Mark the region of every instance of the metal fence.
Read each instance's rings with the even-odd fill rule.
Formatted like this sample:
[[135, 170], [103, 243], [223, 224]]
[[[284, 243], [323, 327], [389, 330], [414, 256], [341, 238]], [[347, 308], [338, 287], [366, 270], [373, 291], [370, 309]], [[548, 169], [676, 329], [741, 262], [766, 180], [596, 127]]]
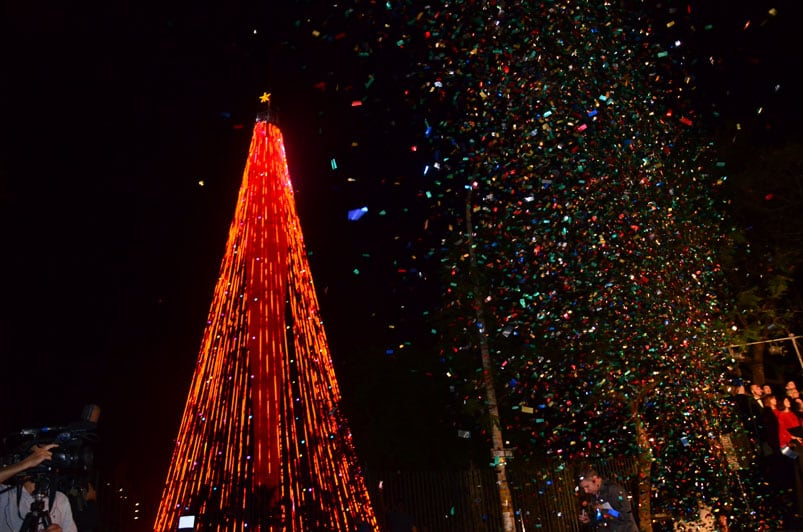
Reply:
[[[492, 467], [464, 471], [405, 471], [387, 472], [367, 471], [367, 480], [382, 529], [386, 530], [388, 513], [396, 504], [403, 504], [407, 512], [414, 515], [420, 532], [502, 532], [501, 511], [495, 473]], [[556, 467], [532, 468], [512, 466], [506, 469], [514, 506], [517, 532], [547, 531], [552, 532], [578, 532], [581, 528], [577, 518], [579, 511], [577, 481], [571, 469]], [[637, 493], [636, 462], [632, 459], [622, 459], [598, 466], [598, 470], [603, 476], [614, 479], [626, 487], [631, 494]]]
[[[578, 520], [580, 505], [578, 486], [578, 479], [570, 468], [553, 467], [545, 468], [521, 468], [512, 467], [509, 472], [509, 481], [515, 504], [520, 513], [517, 520], [520, 531], [580, 531], [581, 527]], [[614, 480], [624, 486], [633, 497], [638, 493], [637, 478], [637, 465], [635, 459], [627, 458], [596, 465], [597, 471], [603, 476]], [[637, 501], [633, 499], [633, 509], [637, 509]]]
[[471, 532], [475, 531], [492, 532], [501, 531], [501, 516], [498, 492], [495, 486], [495, 476], [492, 469], [482, 470], [475, 469], [467, 471], [368, 472], [367, 477], [372, 497], [382, 529], [387, 529], [387, 513], [401, 505], [414, 516], [420, 532]]

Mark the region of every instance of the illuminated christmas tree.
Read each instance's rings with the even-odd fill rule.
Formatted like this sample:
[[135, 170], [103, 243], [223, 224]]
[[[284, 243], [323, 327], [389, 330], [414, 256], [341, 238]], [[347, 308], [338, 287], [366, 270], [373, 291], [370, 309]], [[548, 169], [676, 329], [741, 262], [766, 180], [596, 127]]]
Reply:
[[376, 529], [376, 521], [348, 427], [340, 408], [340, 394], [306, 254], [284, 151], [283, 136], [269, 114], [256, 122], [237, 203], [198, 358], [156, 520], [154, 531], [176, 530], [180, 516], [197, 515], [203, 530], [317, 530], [350, 531], [363, 522]]

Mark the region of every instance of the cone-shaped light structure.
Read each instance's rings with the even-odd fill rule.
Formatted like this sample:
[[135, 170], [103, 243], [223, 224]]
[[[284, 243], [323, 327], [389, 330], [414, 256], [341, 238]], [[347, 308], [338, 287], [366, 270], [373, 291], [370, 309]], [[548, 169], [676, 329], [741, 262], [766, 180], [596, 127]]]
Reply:
[[340, 409], [340, 391], [335, 375], [305, 249], [284, 150], [282, 135], [277, 125], [267, 120], [256, 120], [240, 192], [191, 385], [155, 523], [154, 531], [176, 531], [180, 515], [195, 515], [203, 530], [295, 530], [352, 530], [361, 522], [376, 530], [376, 520], [356, 456], [350, 432]]

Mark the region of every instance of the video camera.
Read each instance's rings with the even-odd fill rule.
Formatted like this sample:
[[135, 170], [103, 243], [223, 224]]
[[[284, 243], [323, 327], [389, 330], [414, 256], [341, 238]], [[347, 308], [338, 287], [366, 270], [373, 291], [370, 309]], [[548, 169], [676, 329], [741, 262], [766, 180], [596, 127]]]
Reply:
[[33, 446], [55, 443], [59, 446], [51, 449], [52, 458], [15, 476], [18, 480], [31, 477], [54, 476], [75, 476], [88, 473], [92, 470], [94, 463], [94, 451], [93, 446], [97, 439], [96, 431], [100, 410], [97, 405], [86, 405], [83, 410], [80, 421], [66, 425], [19, 430], [6, 436], [3, 441], [4, 449], [9, 449], [8, 454], [2, 456], [2, 467], [19, 462], [29, 455]]

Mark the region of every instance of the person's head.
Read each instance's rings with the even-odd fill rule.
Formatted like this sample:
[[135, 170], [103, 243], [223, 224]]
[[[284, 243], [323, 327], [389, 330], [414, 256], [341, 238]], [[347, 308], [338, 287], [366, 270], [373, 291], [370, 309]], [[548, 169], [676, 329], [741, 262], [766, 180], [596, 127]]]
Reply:
[[767, 396], [773, 394], [773, 392], [771, 386], [767, 384], [764, 384], [762, 387], [762, 391], [764, 396]]
[[31, 477], [26, 477], [23, 481], [22, 485], [23, 487], [29, 494], [33, 494], [33, 493], [36, 489], [36, 484], [35, 480]]
[[763, 397], [764, 404], [765, 407], [776, 408], [777, 408], [778, 402], [776, 396], [773, 394], [769, 394]]
[[792, 390], [796, 390], [797, 389], [795, 381], [791, 380], [786, 383], [785, 388], [786, 391]]
[[778, 402], [777, 407], [779, 410], [783, 411], [787, 411], [791, 410], [791, 400], [788, 396], [784, 396], [781, 401]]
[[588, 469], [580, 477], [579, 487], [587, 494], [596, 495], [599, 491], [602, 485], [602, 479], [596, 471], [592, 469]]
[[763, 394], [762, 386], [756, 383], [752, 383], [750, 386], [750, 391], [752, 395], [756, 398], [760, 398]]

